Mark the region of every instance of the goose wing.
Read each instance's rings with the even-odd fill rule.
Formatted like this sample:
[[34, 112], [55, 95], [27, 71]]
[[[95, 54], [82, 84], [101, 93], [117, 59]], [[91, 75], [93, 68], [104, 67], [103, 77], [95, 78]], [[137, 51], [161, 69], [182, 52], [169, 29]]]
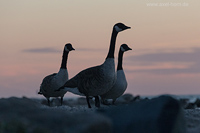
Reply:
[[75, 88], [77, 87], [81, 93], [86, 94], [91, 90], [89, 89], [96, 85], [98, 84], [95, 84], [103, 78], [101, 78], [102, 76], [101, 71], [101, 67], [99, 66], [94, 66], [96, 67], [92, 67], [84, 70], [80, 72], [75, 76], [66, 82], [63, 87]]
[[42, 82], [40, 88], [40, 93], [42, 88], [45, 92], [47, 90], [44, 88], [48, 88], [48, 87], [50, 84], [52, 80], [57, 73], [52, 73], [54, 74], [51, 74], [45, 77]]

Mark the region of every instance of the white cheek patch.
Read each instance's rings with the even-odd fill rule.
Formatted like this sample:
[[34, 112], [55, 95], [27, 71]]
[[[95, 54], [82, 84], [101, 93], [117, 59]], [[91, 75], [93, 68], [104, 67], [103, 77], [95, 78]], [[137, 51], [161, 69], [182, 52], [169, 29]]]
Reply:
[[69, 51], [67, 47], [65, 47], [65, 51]]
[[121, 51], [125, 52], [124, 51], [126, 50], [122, 47], [121, 46]]
[[118, 32], [122, 31], [122, 29], [117, 26], [115, 26], [115, 30]]

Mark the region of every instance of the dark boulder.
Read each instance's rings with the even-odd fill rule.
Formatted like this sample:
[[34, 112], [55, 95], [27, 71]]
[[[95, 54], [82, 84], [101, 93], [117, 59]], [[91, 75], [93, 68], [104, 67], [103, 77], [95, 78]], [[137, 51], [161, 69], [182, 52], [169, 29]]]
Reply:
[[54, 107], [54, 108], [46, 106], [27, 98], [21, 98], [11, 97], [13, 98], [1, 99], [0, 100], [0, 133], [78, 133], [76, 132], [84, 133], [89, 132], [93, 133], [93, 132], [97, 133], [108, 132], [112, 132], [111, 125], [111, 120], [103, 115], [92, 112], [77, 112], [73, 113], [68, 110], [67, 107], [62, 106], [60, 107]]
[[194, 104], [198, 107], [200, 107], [200, 99], [198, 98], [197, 98]]
[[185, 124], [181, 106], [179, 102], [175, 99], [169, 96], [160, 96], [160, 97], [149, 100], [143, 100], [138, 102], [134, 102], [129, 104], [111, 108], [107, 110], [99, 110], [99, 112], [110, 118], [112, 120], [114, 133], [184, 133], [185, 131]]

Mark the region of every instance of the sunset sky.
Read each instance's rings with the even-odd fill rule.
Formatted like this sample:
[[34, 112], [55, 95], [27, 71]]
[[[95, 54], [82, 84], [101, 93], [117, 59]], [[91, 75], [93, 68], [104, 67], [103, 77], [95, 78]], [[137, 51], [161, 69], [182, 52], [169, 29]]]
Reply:
[[[123, 65], [128, 82], [128, 87], [126, 92], [135, 95], [181, 94], [179, 95], [194, 94], [200, 94], [200, 14], [200, 0], [163, 0], [162, 2], [159, 0], [117, 0], [113, 1], [103, 0], [99, 1], [89, 0], [80, 1], [70, 0], [0, 0], [0, 97], [20, 96], [35, 97], [42, 97], [37, 95], [42, 79], [46, 76], [53, 73], [58, 72], [61, 62], [62, 52], [65, 44], [70, 42], [76, 50], [69, 53], [68, 66], [69, 77], [73, 77], [80, 71], [89, 67], [98, 65], [104, 62], [109, 47], [112, 29], [115, 23], [121, 22], [132, 28], [119, 33], [116, 42], [115, 57], [117, 65], [117, 57], [120, 45], [125, 43], [134, 50], [124, 53]], [[65, 97], [70, 96], [74, 95], [68, 93]]]

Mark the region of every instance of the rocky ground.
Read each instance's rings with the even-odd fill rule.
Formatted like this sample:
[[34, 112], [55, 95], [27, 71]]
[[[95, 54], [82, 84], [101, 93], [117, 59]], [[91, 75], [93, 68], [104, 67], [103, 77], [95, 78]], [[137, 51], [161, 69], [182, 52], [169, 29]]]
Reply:
[[[136, 129], [141, 132], [147, 132], [145, 131], [141, 131], [142, 127], [139, 125], [144, 125], [148, 128], [155, 127], [146, 131], [155, 131], [162, 132], [167, 130], [165, 129], [172, 129], [171, 133], [174, 132], [199, 133], [200, 129], [200, 101], [198, 98], [192, 102], [188, 99], [179, 99], [177, 106], [174, 101], [168, 97], [155, 99], [142, 98], [139, 96], [134, 96], [130, 94], [125, 94], [116, 101], [116, 105], [102, 105], [101, 103], [101, 108], [99, 109], [94, 106], [94, 101], [92, 98], [90, 101], [92, 106], [92, 110], [88, 108], [85, 98], [82, 97], [74, 99], [64, 99], [63, 106], [60, 106], [60, 102], [59, 99], [51, 99], [51, 107], [47, 106], [46, 99], [30, 99], [25, 97], [21, 98], [12, 97], [10, 98], [4, 98], [0, 99], [0, 133], [60, 133], [95, 132], [100, 132], [98, 133], [107, 132], [122, 132], [126, 131], [130, 132]], [[175, 130], [174, 126], [178, 129], [182, 129], [187, 128], [184, 130]], [[164, 127], [166, 124], [165, 120], [167, 121], [168, 127]], [[159, 121], [160, 125], [156, 125]], [[134, 127], [135, 124], [138, 127]], [[180, 108], [176, 108], [180, 106]], [[139, 115], [143, 113], [143, 115]], [[171, 127], [169, 123], [171, 123]]]

